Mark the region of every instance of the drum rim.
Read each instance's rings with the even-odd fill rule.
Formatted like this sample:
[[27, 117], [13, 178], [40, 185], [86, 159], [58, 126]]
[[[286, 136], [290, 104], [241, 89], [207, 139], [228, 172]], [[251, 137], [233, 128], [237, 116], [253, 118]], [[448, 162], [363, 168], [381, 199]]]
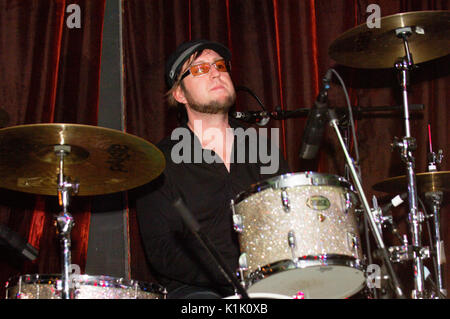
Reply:
[[251, 285], [272, 275], [291, 270], [297, 269], [301, 269], [319, 266], [344, 266], [358, 270], [364, 273], [365, 271], [365, 266], [363, 262], [357, 258], [339, 254], [325, 254], [323, 255], [310, 255], [299, 257], [297, 261], [290, 259], [281, 260], [273, 263], [258, 267], [258, 269], [251, 272], [246, 276], [245, 280], [248, 281]]
[[[248, 293], [250, 299], [288, 299], [292, 300], [293, 299], [292, 297], [280, 294], [273, 293], [267, 292], [255, 292], [251, 293]], [[241, 296], [237, 295], [232, 295], [222, 298], [223, 299], [242, 299]], [[268, 297], [273, 297], [271, 298]]]
[[[138, 287], [140, 290], [152, 293], [158, 293], [164, 295], [168, 294], [166, 288], [156, 283], [142, 281], [131, 279], [127, 279], [120, 277], [115, 277], [104, 275], [95, 275], [82, 274], [78, 275], [71, 275], [79, 280], [76, 281], [85, 285], [95, 286], [96, 283], [101, 282], [108, 283], [105, 285], [98, 285], [96, 286], [107, 288], [122, 288], [134, 289]], [[24, 274], [22, 275], [17, 275], [9, 278], [6, 285], [6, 289], [11, 289], [19, 284], [54, 284], [59, 280], [61, 280], [61, 274]], [[24, 278], [28, 278], [25, 281]]]
[[321, 173], [310, 171], [304, 172], [288, 173], [266, 179], [251, 185], [249, 189], [238, 194], [234, 203], [237, 204], [242, 201], [255, 194], [263, 191], [267, 189], [278, 189], [299, 186], [334, 186], [346, 188], [350, 193], [354, 194], [353, 186], [343, 177], [332, 174]]

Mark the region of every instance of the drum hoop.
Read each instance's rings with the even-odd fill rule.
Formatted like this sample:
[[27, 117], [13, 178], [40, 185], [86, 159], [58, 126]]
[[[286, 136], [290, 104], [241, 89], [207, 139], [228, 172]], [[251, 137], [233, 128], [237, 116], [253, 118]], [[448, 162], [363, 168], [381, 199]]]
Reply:
[[[82, 274], [78, 275], [72, 275], [74, 279], [76, 279], [78, 283], [82, 283], [83, 285], [113, 288], [118, 288], [125, 289], [123, 288], [134, 289], [138, 287], [140, 290], [152, 293], [158, 293], [163, 295], [167, 295], [167, 290], [159, 284], [114, 277], [102, 275], [97, 276], [91, 275]], [[41, 284], [50, 285], [54, 284], [61, 279], [61, 274], [25, 274], [23, 275], [19, 275], [9, 278], [7, 284], [6, 288], [11, 288], [18, 284]]]
[[336, 254], [325, 254], [327, 255], [313, 256], [311, 255], [299, 257], [297, 263], [291, 259], [283, 260], [260, 267], [246, 276], [246, 280], [250, 286], [261, 280], [276, 274], [295, 269], [301, 269], [320, 266], [326, 267], [327, 266], [344, 266], [358, 270], [364, 273], [365, 271], [365, 265], [361, 260], [344, 255]]
[[[258, 292], [254, 293], [248, 293], [250, 299], [293, 299], [292, 297], [279, 294], [271, 293], [261, 293]], [[237, 295], [231, 295], [233, 296], [228, 296], [221, 299], [242, 299], [241, 296]]]
[[344, 188], [353, 194], [354, 194], [353, 186], [343, 177], [336, 175], [313, 172], [302, 172], [300, 173], [289, 173], [270, 178], [251, 185], [249, 190], [239, 193], [236, 197], [236, 204], [255, 194], [263, 191], [267, 189], [278, 189], [299, 186], [332, 186]]

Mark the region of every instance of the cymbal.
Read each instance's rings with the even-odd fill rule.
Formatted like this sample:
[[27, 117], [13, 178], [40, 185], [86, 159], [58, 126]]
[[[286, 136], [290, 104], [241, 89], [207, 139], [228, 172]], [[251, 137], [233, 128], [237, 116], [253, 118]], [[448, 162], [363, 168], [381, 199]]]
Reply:
[[343, 65], [356, 68], [376, 69], [381, 68], [393, 68], [398, 59], [406, 55], [402, 38], [397, 37], [395, 33], [396, 29], [404, 27], [412, 27], [413, 32], [408, 38], [408, 42], [414, 63], [420, 63], [432, 60], [446, 55], [450, 53], [450, 11], [420, 11], [414, 12], [401, 13], [380, 18], [380, 27], [369, 28], [366, 22], [347, 31], [338, 37], [331, 45], [329, 49], [329, 54], [332, 59]]
[[77, 124], [42, 124], [22, 125], [0, 129], [0, 187], [23, 192], [44, 195], [57, 195], [58, 177], [60, 167], [59, 158], [55, 152], [54, 147], [59, 145], [70, 146], [69, 152], [64, 156], [63, 167], [64, 176], [70, 178], [71, 182], [77, 181], [79, 185], [78, 195], [97, 195], [113, 193], [128, 190], [142, 185], [152, 180], [161, 174], [165, 166], [165, 157], [159, 149], [144, 139], [117, 130], [93, 126]]
[[[419, 173], [415, 174], [416, 176], [416, 182], [418, 193], [434, 192], [435, 191], [450, 192], [450, 171], [435, 171], [433, 172]], [[373, 184], [373, 189], [379, 191], [390, 193], [396, 193], [403, 192], [407, 191], [407, 186], [408, 182], [405, 175], [387, 179], [374, 185]]]

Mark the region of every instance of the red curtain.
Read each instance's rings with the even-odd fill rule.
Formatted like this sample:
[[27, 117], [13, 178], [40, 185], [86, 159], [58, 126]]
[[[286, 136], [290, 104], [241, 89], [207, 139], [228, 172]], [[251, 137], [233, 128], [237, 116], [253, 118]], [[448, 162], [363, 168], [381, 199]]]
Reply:
[[[1, 0], [0, 6], [0, 111], [3, 115], [0, 128], [24, 124], [47, 123], [72, 123], [97, 125], [98, 95], [104, 1], [26, 0], [15, 1]], [[50, 196], [36, 196], [0, 189], [0, 222], [28, 240], [39, 252], [39, 257], [33, 262], [16, 258], [16, 254], [2, 247], [0, 262], [1, 299], [4, 297], [4, 284], [9, 277], [29, 273], [49, 274], [61, 272], [59, 244], [54, 223], [54, 215], [60, 211], [56, 197]], [[90, 198], [78, 198], [70, 208], [76, 223], [72, 233], [72, 263], [80, 265], [84, 269], [86, 259], [90, 212]], [[81, 28], [72, 28], [66, 23], [73, 11], [67, 9], [71, 3], [80, 7]]]
[[[369, 14], [366, 10], [369, 4], [379, 4], [382, 16], [409, 11], [434, 10], [449, 10], [448, 0], [399, 1], [381, 0], [304, 0], [155, 0], [151, 1], [123, 0], [123, 29], [126, 118], [126, 131], [156, 143], [177, 125], [176, 112], [165, 104], [164, 61], [180, 42], [193, 38], [207, 38], [227, 44], [233, 52], [232, 74], [236, 85], [246, 86], [256, 93], [269, 111], [279, 107], [284, 110], [310, 108], [321, 86], [321, 79], [329, 67], [334, 67], [344, 79], [353, 105], [364, 107], [401, 105], [396, 70], [376, 70], [354, 69], [340, 66], [328, 56], [328, 47], [343, 32], [366, 21]], [[0, 0], [0, 127], [24, 124], [59, 122], [97, 125], [99, 77], [103, 19], [105, 0], [51, 0]], [[0, 190], [0, 221], [26, 238], [41, 252], [36, 262], [13, 262], [4, 254], [0, 254], [0, 283], [15, 274], [60, 272], [59, 249], [52, 217], [59, 209], [55, 199]], [[411, 104], [425, 104], [425, 110], [412, 118], [412, 133], [419, 146], [415, 154], [417, 172], [426, 172], [427, 125], [431, 124], [434, 149], [441, 148], [448, 157], [449, 150], [448, 99], [449, 61], [447, 57], [426, 63], [413, 73], [409, 99]], [[395, 136], [404, 136], [401, 113], [357, 117], [357, 132], [363, 183], [368, 197], [388, 198], [388, 194], [373, 191], [374, 184], [390, 177], [405, 175], [404, 166], [397, 151], [391, 152], [389, 145]], [[299, 160], [298, 155], [306, 117], [270, 122], [268, 127], [280, 127], [280, 144], [293, 171], [312, 170], [344, 176], [344, 159], [332, 130], [328, 129], [318, 160]], [[90, 198], [77, 198], [72, 208], [76, 223], [72, 233], [73, 249], [72, 261], [84, 269], [89, 231]], [[133, 206], [130, 201], [130, 248], [131, 278], [150, 282], [153, 278], [146, 265]], [[66, 21], [71, 12], [65, 12], [70, 4], [78, 4], [81, 9], [81, 28], [69, 28]], [[259, 106], [252, 97], [244, 92], [238, 92], [236, 110], [258, 110]], [[330, 107], [345, 107], [345, 100], [339, 83], [334, 80], [330, 93]], [[448, 256], [449, 244], [448, 205], [442, 209], [442, 230]], [[407, 213], [400, 209], [393, 215], [405, 227]], [[444, 158], [441, 170], [449, 170], [448, 161]]]
[[[259, 97], [269, 111], [274, 111], [277, 106], [286, 111], [311, 107], [321, 86], [321, 80], [329, 67], [335, 68], [345, 82], [353, 106], [367, 107], [402, 105], [395, 69], [377, 70], [357, 69], [340, 66], [330, 58], [328, 50], [333, 41], [344, 32], [365, 22], [372, 12], [367, 12], [368, 4], [379, 4], [382, 17], [402, 12], [429, 10], [448, 10], [449, 1], [370, 1], [358, 0], [322, 1], [275, 0], [245, 1], [237, 0], [141, 1], [124, 1], [124, 53], [127, 127], [128, 132], [141, 136], [155, 143], [167, 135], [177, 125], [176, 112], [165, 103], [164, 60], [179, 43], [194, 38], [208, 38], [228, 45], [233, 53], [232, 74], [235, 84], [248, 87]], [[448, 152], [448, 112], [447, 108], [449, 75], [447, 66], [449, 58], [444, 58], [423, 65], [413, 73], [409, 99], [410, 104], [425, 104], [425, 111], [412, 114], [412, 133], [419, 146], [415, 154], [417, 172], [426, 172], [427, 125], [431, 124], [434, 145]], [[375, 194], [382, 202], [395, 195], [372, 190], [374, 184], [388, 178], [406, 174], [398, 151], [391, 152], [390, 144], [395, 136], [401, 137], [405, 135], [401, 111], [380, 114], [365, 114], [356, 118], [358, 142], [363, 185], [369, 199]], [[280, 127], [280, 144], [293, 171], [311, 170], [344, 176], [345, 159], [332, 129], [327, 129], [322, 149], [317, 160], [299, 160], [298, 154], [306, 120], [305, 116], [282, 121], [271, 121], [267, 127]], [[131, 259], [132, 275], [136, 278], [148, 278], [133, 211], [131, 206], [130, 214], [132, 227], [131, 238]], [[346, 102], [339, 82], [334, 78], [329, 98], [331, 107], [346, 107]], [[259, 105], [247, 92], [238, 92], [236, 110], [259, 110]], [[406, 212], [399, 207], [393, 216], [406, 234]], [[442, 231], [448, 239], [448, 227], [446, 213], [448, 207], [444, 206], [442, 214]], [[403, 273], [407, 273], [405, 285], [411, 288], [410, 264]], [[448, 161], [444, 161], [441, 170], [449, 170]], [[400, 245], [395, 239], [387, 245]], [[428, 238], [424, 229], [424, 242]]]

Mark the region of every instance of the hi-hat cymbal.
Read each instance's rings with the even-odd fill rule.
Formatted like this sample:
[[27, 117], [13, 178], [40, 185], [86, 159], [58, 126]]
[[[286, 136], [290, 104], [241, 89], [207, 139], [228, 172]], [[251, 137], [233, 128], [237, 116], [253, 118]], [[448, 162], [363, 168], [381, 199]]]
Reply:
[[[444, 192], [450, 192], [450, 171], [436, 171], [432, 172], [420, 173], [416, 174], [416, 182], [418, 193], [423, 194], [429, 192], [435, 192], [439, 191]], [[396, 194], [407, 191], [407, 186], [408, 182], [406, 176], [397, 176], [399, 177], [390, 178], [378, 183], [373, 185], [373, 189], [379, 191]]]
[[64, 156], [63, 168], [65, 176], [79, 183], [78, 195], [97, 195], [113, 193], [128, 190], [142, 185], [152, 180], [161, 174], [165, 166], [165, 158], [161, 151], [152, 144], [141, 138], [117, 130], [93, 126], [76, 124], [31, 124], [11, 127], [0, 129], [0, 187], [23, 192], [44, 195], [57, 195], [58, 176], [60, 164], [59, 159], [55, 152], [54, 147], [59, 145], [70, 146], [69, 152]]
[[420, 63], [432, 60], [450, 54], [450, 11], [420, 11], [414, 12], [401, 13], [380, 18], [380, 27], [369, 28], [367, 23], [362, 24], [347, 31], [337, 38], [331, 45], [329, 49], [329, 56], [340, 64], [351, 67], [372, 69], [383, 68], [393, 68], [398, 59], [406, 55], [403, 40], [395, 35], [395, 29], [406, 27], [412, 27], [412, 34], [408, 38], [408, 42], [414, 63]]

